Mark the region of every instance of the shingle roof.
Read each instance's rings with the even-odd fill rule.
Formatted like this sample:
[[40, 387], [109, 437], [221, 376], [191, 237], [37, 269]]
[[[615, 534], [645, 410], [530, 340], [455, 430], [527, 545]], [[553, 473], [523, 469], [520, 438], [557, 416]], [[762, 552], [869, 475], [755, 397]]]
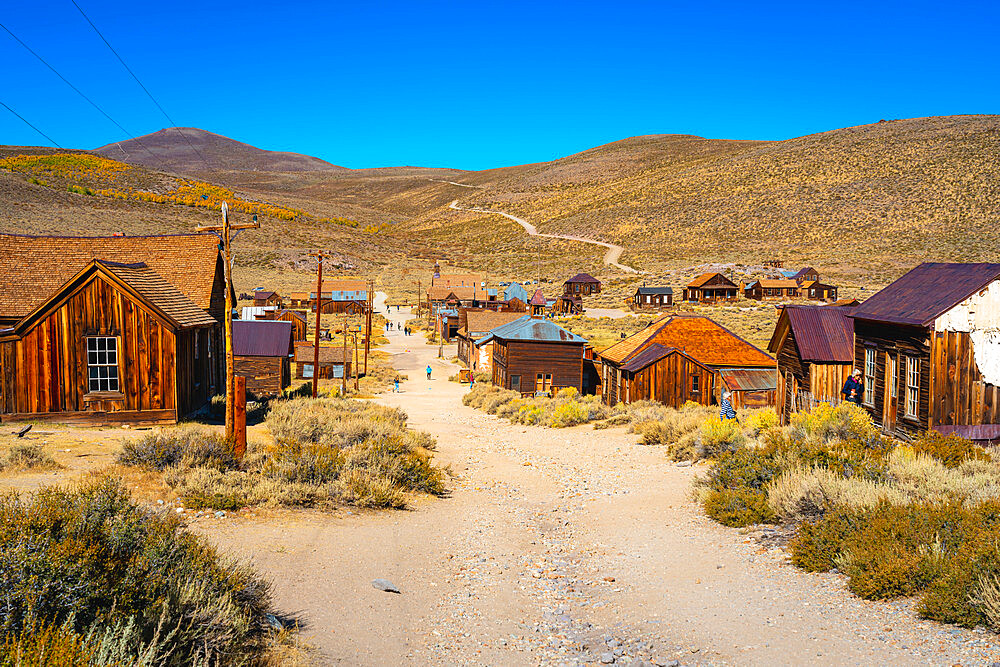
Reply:
[[771, 279], [763, 278], [753, 282], [759, 283], [762, 288], [797, 289], [800, 287], [796, 280], [788, 279]]
[[471, 300], [486, 299], [486, 293], [472, 285], [445, 286], [435, 285], [427, 289], [427, 296], [429, 300], [434, 301], [446, 300], [453, 293], [458, 300]]
[[451, 286], [474, 286], [478, 287], [482, 281], [481, 277], [477, 274], [442, 274], [433, 279], [434, 287], [440, 286], [444, 287]]
[[670, 295], [674, 292], [671, 287], [648, 287], [644, 286], [638, 288], [638, 294], [643, 295]]
[[484, 334], [497, 327], [506, 324], [522, 317], [523, 313], [517, 312], [495, 311], [473, 311], [471, 310], [467, 312], [467, 320], [466, 331], [470, 332], [474, 335], [479, 334]]
[[273, 291], [259, 290], [253, 291], [253, 297], [255, 300], [268, 299], [277, 294]]
[[[344, 357], [344, 349], [340, 346], [327, 346], [321, 345], [319, 349], [320, 353], [320, 363], [343, 363]], [[314, 344], [310, 342], [308, 343], [299, 343], [295, 344], [294, 361], [304, 363], [312, 363], [314, 359]], [[353, 350], [348, 348], [347, 353], [348, 361], [352, 359]]]
[[850, 314], [858, 319], [922, 326], [926, 326], [939, 316], [985, 287], [1000, 276], [1000, 263], [922, 263], [866, 300]]
[[680, 352], [675, 348], [670, 348], [654, 343], [643, 350], [634, 356], [625, 364], [621, 366], [622, 370], [632, 373], [640, 371], [664, 358], [674, 352]]
[[729, 279], [719, 272], [711, 272], [709, 273], [704, 273], [698, 276], [689, 283], [686, 287], [693, 288], [699, 288], [717, 276], [722, 278], [727, 284], [734, 284]]
[[288, 321], [243, 320], [235, 320], [233, 324], [233, 351], [236, 356], [287, 357], [291, 349], [292, 323]]
[[673, 315], [664, 317], [642, 330], [600, 352], [600, 357], [616, 364], [624, 363], [649, 345], [656, 343], [666, 347], [678, 348], [701, 363], [712, 366], [774, 366], [777, 361], [763, 351], [706, 317]]
[[783, 325], [787, 321], [799, 351], [800, 358], [804, 361], [826, 363], [852, 363], [854, 359], [854, 332], [853, 321], [849, 316], [851, 309], [828, 306], [795, 305], [783, 308], [769, 346], [771, 352], [776, 354], [783, 339]]
[[481, 343], [491, 338], [496, 338], [504, 340], [513, 340], [538, 342], [574, 343], [583, 344], [587, 343], [585, 339], [562, 328], [548, 320], [534, 318], [528, 315], [522, 315], [516, 320], [492, 329], [489, 335], [477, 342]]
[[600, 283], [600, 281], [594, 277], [589, 274], [585, 273], [579, 273], [567, 280], [564, 284], [569, 283]]
[[123, 264], [98, 261], [94, 262], [116, 276], [123, 282], [131, 287], [148, 302], [161, 311], [177, 325], [182, 328], [219, 324], [217, 320], [195, 304], [176, 287], [165, 280], [145, 264]]
[[547, 301], [541, 289], [537, 289], [532, 296], [529, 302], [530, 305], [538, 305], [543, 306], [547, 305]]
[[125, 264], [141, 262], [182, 293], [198, 307], [204, 310], [218, 310], [221, 316], [222, 304], [212, 302], [219, 256], [218, 239], [210, 234], [196, 234], [120, 237], [71, 237], [0, 234], [0, 318], [19, 318], [31, 312], [46, 300], [91, 261], [96, 259]]

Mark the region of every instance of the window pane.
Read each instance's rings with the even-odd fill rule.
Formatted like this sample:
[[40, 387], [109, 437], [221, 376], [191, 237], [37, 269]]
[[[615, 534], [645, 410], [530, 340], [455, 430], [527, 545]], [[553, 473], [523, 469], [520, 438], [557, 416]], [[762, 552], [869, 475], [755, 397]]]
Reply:
[[98, 369], [96, 366], [92, 366], [88, 369], [89, 371], [89, 377], [92, 379], [99, 377], [98, 373]]
[[95, 379], [91, 379], [89, 382], [89, 391], [98, 391], [99, 389], [99, 381]]
[[92, 365], [97, 363], [97, 352], [93, 351], [92, 351], [88, 353], [88, 363]]

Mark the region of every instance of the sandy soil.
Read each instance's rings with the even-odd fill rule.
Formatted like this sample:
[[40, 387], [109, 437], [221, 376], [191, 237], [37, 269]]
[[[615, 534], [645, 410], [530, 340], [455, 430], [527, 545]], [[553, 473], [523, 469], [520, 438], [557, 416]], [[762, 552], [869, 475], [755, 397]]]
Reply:
[[[1000, 656], [996, 637], [917, 620], [910, 601], [870, 604], [848, 594], [839, 575], [808, 575], [788, 565], [785, 551], [767, 546], [752, 534], [724, 528], [707, 520], [690, 497], [690, 483], [700, 469], [673, 465], [655, 448], [641, 447], [622, 429], [595, 431], [587, 427], [558, 430], [513, 425], [460, 405], [466, 388], [447, 380], [456, 366], [436, 358], [437, 349], [393, 331], [389, 348], [397, 367], [409, 375], [399, 394], [389, 393], [377, 400], [405, 408], [413, 425], [438, 437], [438, 462], [450, 465], [455, 475], [448, 498], [415, 497], [412, 509], [399, 512], [283, 512], [217, 522], [197, 529], [230, 553], [248, 559], [272, 578], [278, 604], [302, 621], [303, 638], [316, 647], [320, 664], [371, 665], [494, 665], [612, 663], [775, 665], [828, 664], [983, 664]], [[390, 579], [402, 592], [397, 595], [376, 590], [370, 583], [377, 578]], [[425, 380], [425, 365], [433, 367], [433, 380]], [[403, 322], [409, 315], [404, 311], [390, 317]]]

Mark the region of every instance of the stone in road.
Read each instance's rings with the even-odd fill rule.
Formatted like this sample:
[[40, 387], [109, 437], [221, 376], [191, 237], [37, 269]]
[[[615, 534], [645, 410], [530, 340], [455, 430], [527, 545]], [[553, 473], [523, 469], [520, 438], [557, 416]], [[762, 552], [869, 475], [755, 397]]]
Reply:
[[[377, 400], [406, 409], [413, 426], [438, 437], [437, 462], [450, 465], [455, 476], [449, 498], [416, 497], [411, 510], [391, 512], [280, 511], [252, 519], [235, 519], [204, 533], [230, 553], [247, 558], [270, 577], [280, 609], [301, 619], [303, 638], [317, 648], [321, 664], [370, 665], [529, 665], [597, 664], [610, 657], [615, 663], [777, 665], [826, 664], [982, 664], [1000, 653], [987, 646], [994, 636], [948, 628], [915, 618], [911, 602], [871, 604], [850, 596], [838, 575], [808, 575], [788, 565], [783, 550], [765, 548], [745, 534], [707, 521], [690, 497], [690, 484], [699, 467], [675, 467], [658, 448], [641, 447], [622, 429], [595, 431], [587, 427], [556, 430], [514, 425], [460, 405], [465, 388], [447, 380], [454, 365], [436, 359], [437, 347], [391, 331], [389, 349], [408, 378], [399, 394], [387, 393]], [[391, 581], [405, 593], [391, 596], [371, 586], [380, 577]], [[431, 363], [435, 379], [427, 382], [422, 369]]]

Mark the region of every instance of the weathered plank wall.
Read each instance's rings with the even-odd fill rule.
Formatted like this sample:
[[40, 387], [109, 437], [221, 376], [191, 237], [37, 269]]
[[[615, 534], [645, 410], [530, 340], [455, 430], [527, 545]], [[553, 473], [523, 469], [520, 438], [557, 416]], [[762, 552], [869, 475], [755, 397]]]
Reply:
[[523, 341], [501, 341], [497, 340], [493, 359], [494, 375], [494, 384], [511, 389], [511, 376], [521, 376], [521, 393], [533, 393], [535, 389], [537, 373], [552, 374], [552, 390], [556, 391], [561, 388], [573, 387], [582, 392], [583, 372], [583, 344], [550, 343]]
[[246, 387], [247, 391], [260, 396], [265, 395], [273, 396], [278, 394], [290, 384], [290, 370], [288, 357], [234, 356], [235, 374], [246, 378]]

